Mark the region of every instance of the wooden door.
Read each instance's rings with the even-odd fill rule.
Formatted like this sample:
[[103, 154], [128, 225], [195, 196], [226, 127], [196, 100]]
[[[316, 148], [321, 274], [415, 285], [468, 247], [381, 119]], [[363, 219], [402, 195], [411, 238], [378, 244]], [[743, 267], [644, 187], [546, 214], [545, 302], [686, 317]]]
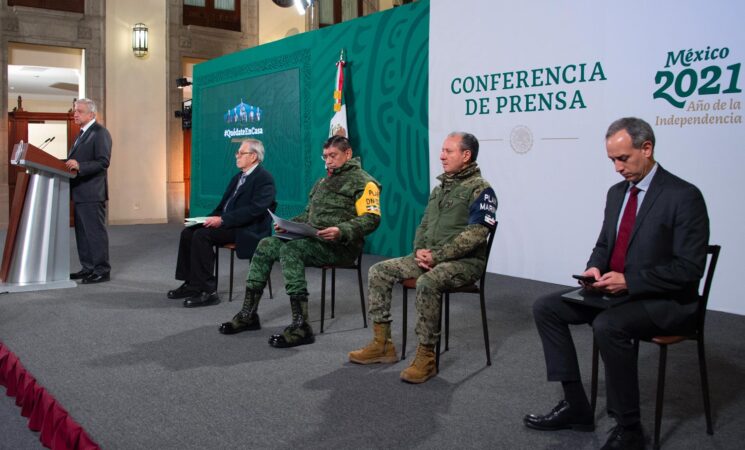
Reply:
[[74, 139], [79, 132], [80, 127], [74, 123], [72, 109], [65, 113], [30, 112], [23, 110], [21, 101], [19, 97], [18, 107], [14, 108], [8, 115], [8, 158], [6, 163], [8, 170], [9, 199], [13, 199], [16, 186], [16, 182], [18, 173], [23, 172], [23, 169], [10, 164], [13, 146], [20, 141], [28, 142], [28, 127], [30, 123], [44, 123], [47, 121], [65, 121], [67, 124], [67, 141], [66, 145], [68, 149], [72, 146]]

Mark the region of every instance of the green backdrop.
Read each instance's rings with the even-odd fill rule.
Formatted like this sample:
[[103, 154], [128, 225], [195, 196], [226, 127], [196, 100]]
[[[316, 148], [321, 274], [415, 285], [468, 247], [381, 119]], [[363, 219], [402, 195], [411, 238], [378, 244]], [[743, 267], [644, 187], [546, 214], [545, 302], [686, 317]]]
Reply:
[[307, 202], [307, 194], [316, 179], [326, 174], [320, 157], [333, 112], [333, 94], [336, 72], [335, 64], [342, 48], [346, 56], [344, 102], [347, 106], [349, 132], [355, 154], [361, 157], [363, 167], [381, 183], [382, 222], [378, 230], [368, 237], [365, 252], [396, 257], [411, 251], [414, 232], [423, 212], [429, 194], [428, 153], [428, 66], [429, 0], [418, 2], [229, 55], [197, 65], [194, 74], [191, 216], [208, 214], [217, 204], [230, 177], [236, 173], [234, 154], [243, 138], [254, 137], [263, 141], [266, 147], [265, 167], [275, 176], [279, 216], [290, 217], [300, 212]]

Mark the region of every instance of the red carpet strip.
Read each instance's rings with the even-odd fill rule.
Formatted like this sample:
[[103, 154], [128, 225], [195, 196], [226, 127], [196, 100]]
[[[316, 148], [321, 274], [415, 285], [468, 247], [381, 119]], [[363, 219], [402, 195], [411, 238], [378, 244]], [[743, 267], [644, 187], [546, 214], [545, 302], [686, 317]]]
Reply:
[[28, 426], [32, 431], [40, 432], [40, 441], [46, 447], [54, 450], [71, 449], [90, 450], [99, 449], [98, 445], [92, 440], [81, 426], [71, 418], [67, 411], [62, 407], [46, 389], [38, 384], [35, 379], [23, 366], [16, 356], [0, 341], [0, 386], [5, 386], [8, 397], [15, 397], [15, 404], [21, 408], [21, 415], [29, 419]]

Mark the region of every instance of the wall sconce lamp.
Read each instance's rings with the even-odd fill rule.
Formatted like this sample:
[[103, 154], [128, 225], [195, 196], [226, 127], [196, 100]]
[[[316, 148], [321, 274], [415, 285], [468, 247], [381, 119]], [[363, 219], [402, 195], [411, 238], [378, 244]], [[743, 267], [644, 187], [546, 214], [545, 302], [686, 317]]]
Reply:
[[306, 9], [307, 9], [312, 5], [314, 0], [294, 0], [294, 3], [298, 12], [298, 14], [303, 15], [305, 15]]
[[132, 32], [132, 49], [135, 56], [139, 57], [143, 57], [147, 55], [148, 51], [148, 29], [144, 23], [138, 23], [133, 26]]

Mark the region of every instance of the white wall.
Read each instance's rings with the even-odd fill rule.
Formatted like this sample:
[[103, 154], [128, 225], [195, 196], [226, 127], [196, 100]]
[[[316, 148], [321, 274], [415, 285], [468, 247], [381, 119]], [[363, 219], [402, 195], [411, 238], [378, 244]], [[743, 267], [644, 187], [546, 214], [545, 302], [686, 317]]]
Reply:
[[[745, 305], [738, 294], [743, 271], [745, 203], [742, 199], [742, 169], [745, 165], [743, 112], [745, 72], [729, 68], [745, 63], [745, 33], [740, 22], [745, 13], [745, 3], [734, 0], [720, 1], [715, 9], [701, 2], [668, 0], [613, 3], [584, 0], [570, 4], [545, 0], [522, 2], [467, 0], [456, 2], [431, 1], [429, 105], [430, 117], [430, 171], [432, 178], [442, 172], [438, 157], [444, 135], [455, 129], [470, 131], [482, 140], [478, 162], [499, 197], [499, 227], [488, 269], [497, 273], [569, 285], [575, 284], [570, 275], [582, 271], [600, 231], [607, 188], [621, 180], [606, 157], [604, 134], [611, 121], [624, 116], [638, 116], [650, 122], [658, 138], [654, 156], [663, 167], [698, 186], [706, 198], [711, 224], [710, 243], [723, 246], [709, 304], [712, 309], [745, 314]], [[545, 68], [579, 66], [584, 63], [588, 69], [582, 82], [578, 70], [569, 70], [578, 80], [546, 86]], [[500, 74], [493, 90], [490, 78], [483, 92], [460, 92], [460, 80], [487, 74]], [[566, 108], [538, 109], [538, 94], [566, 92]], [[705, 118], [707, 114], [736, 122], [679, 126], [662, 123], [672, 116], [684, 120]], [[654, 95], [663, 86], [665, 70], [671, 72], [677, 81], [663, 92], [685, 101], [683, 110]], [[669, 55], [688, 54], [689, 50], [700, 52], [701, 60], [670, 64]], [[726, 58], [705, 59], [706, 49], [729, 49]], [[484, 114], [468, 114], [468, 101], [479, 102], [484, 98]], [[517, 71], [527, 71], [531, 81], [535, 69], [538, 83], [520, 84]], [[577, 91], [582, 97], [585, 108], [568, 108]], [[689, 91], [693, 77], [699, 81], [689, 96], [674, 94], [676, 82], [681, 92]], [[602, 65], [603, 77], [589, 80], [595, 63]], [[716, 93], [702, 93], [699, 89], [707, 83]], [[453, 30], [470, 30], [453, 38]], [[733, 83], [740, 92], [725, 92]], [[689, 110], [700, 105], [707, 107], [708, 111]], [[498, 102], [508, 102], [500, 111]]]
[[17, 65], [22, 65], [55, 67], [75, 69], [79, 69], [81, 66], [82, 51], [79, 49], [32, 44], [16, 43], [10, 43], [8, 48], [9, 54], [8, 64]]
[[263, 44], [284, 38], [288, 36], [304, 32], [306, 27], [305, 22], [305, 17], [298, 14], [295, 7], [283, 8], [277, 6], [270, 0], [259, 0], [259, 44]]
[[[166, 82], [166, 2], [141, 0], [106, 2], [106, 126], [111, 133], [113, 141], [111, 165], [109, 169], [109, 224], [144, 223], [162, 223], [167, 221], [166, 202]], [[149, 54], [143, 58], [134, 57], [131, 47], [131, 28], [138, 22], [144, 23], [149, 29]]]
[[[31, 112], [54, 112], [65, 113], [71, 110], [73, 106], [72, 98], [78, 98], [77, 95], [71, 96], [70, 100], [54, 101], [45, 99], [41, 100], [37, 100], [29, 97], [29, 95], [22, 95], [22, 104], [24, 111]], [[17, 106], [17, 99], [18, 95], [11, 93], [9, 100], [8, 110], [11, 111]]]
[[41, 148], [46, 152], [59, 159], [66, 159], [69, 149], [67, 146], [67, 121], [47, 121], [44, 123], [28, 123], [28, 142]]

